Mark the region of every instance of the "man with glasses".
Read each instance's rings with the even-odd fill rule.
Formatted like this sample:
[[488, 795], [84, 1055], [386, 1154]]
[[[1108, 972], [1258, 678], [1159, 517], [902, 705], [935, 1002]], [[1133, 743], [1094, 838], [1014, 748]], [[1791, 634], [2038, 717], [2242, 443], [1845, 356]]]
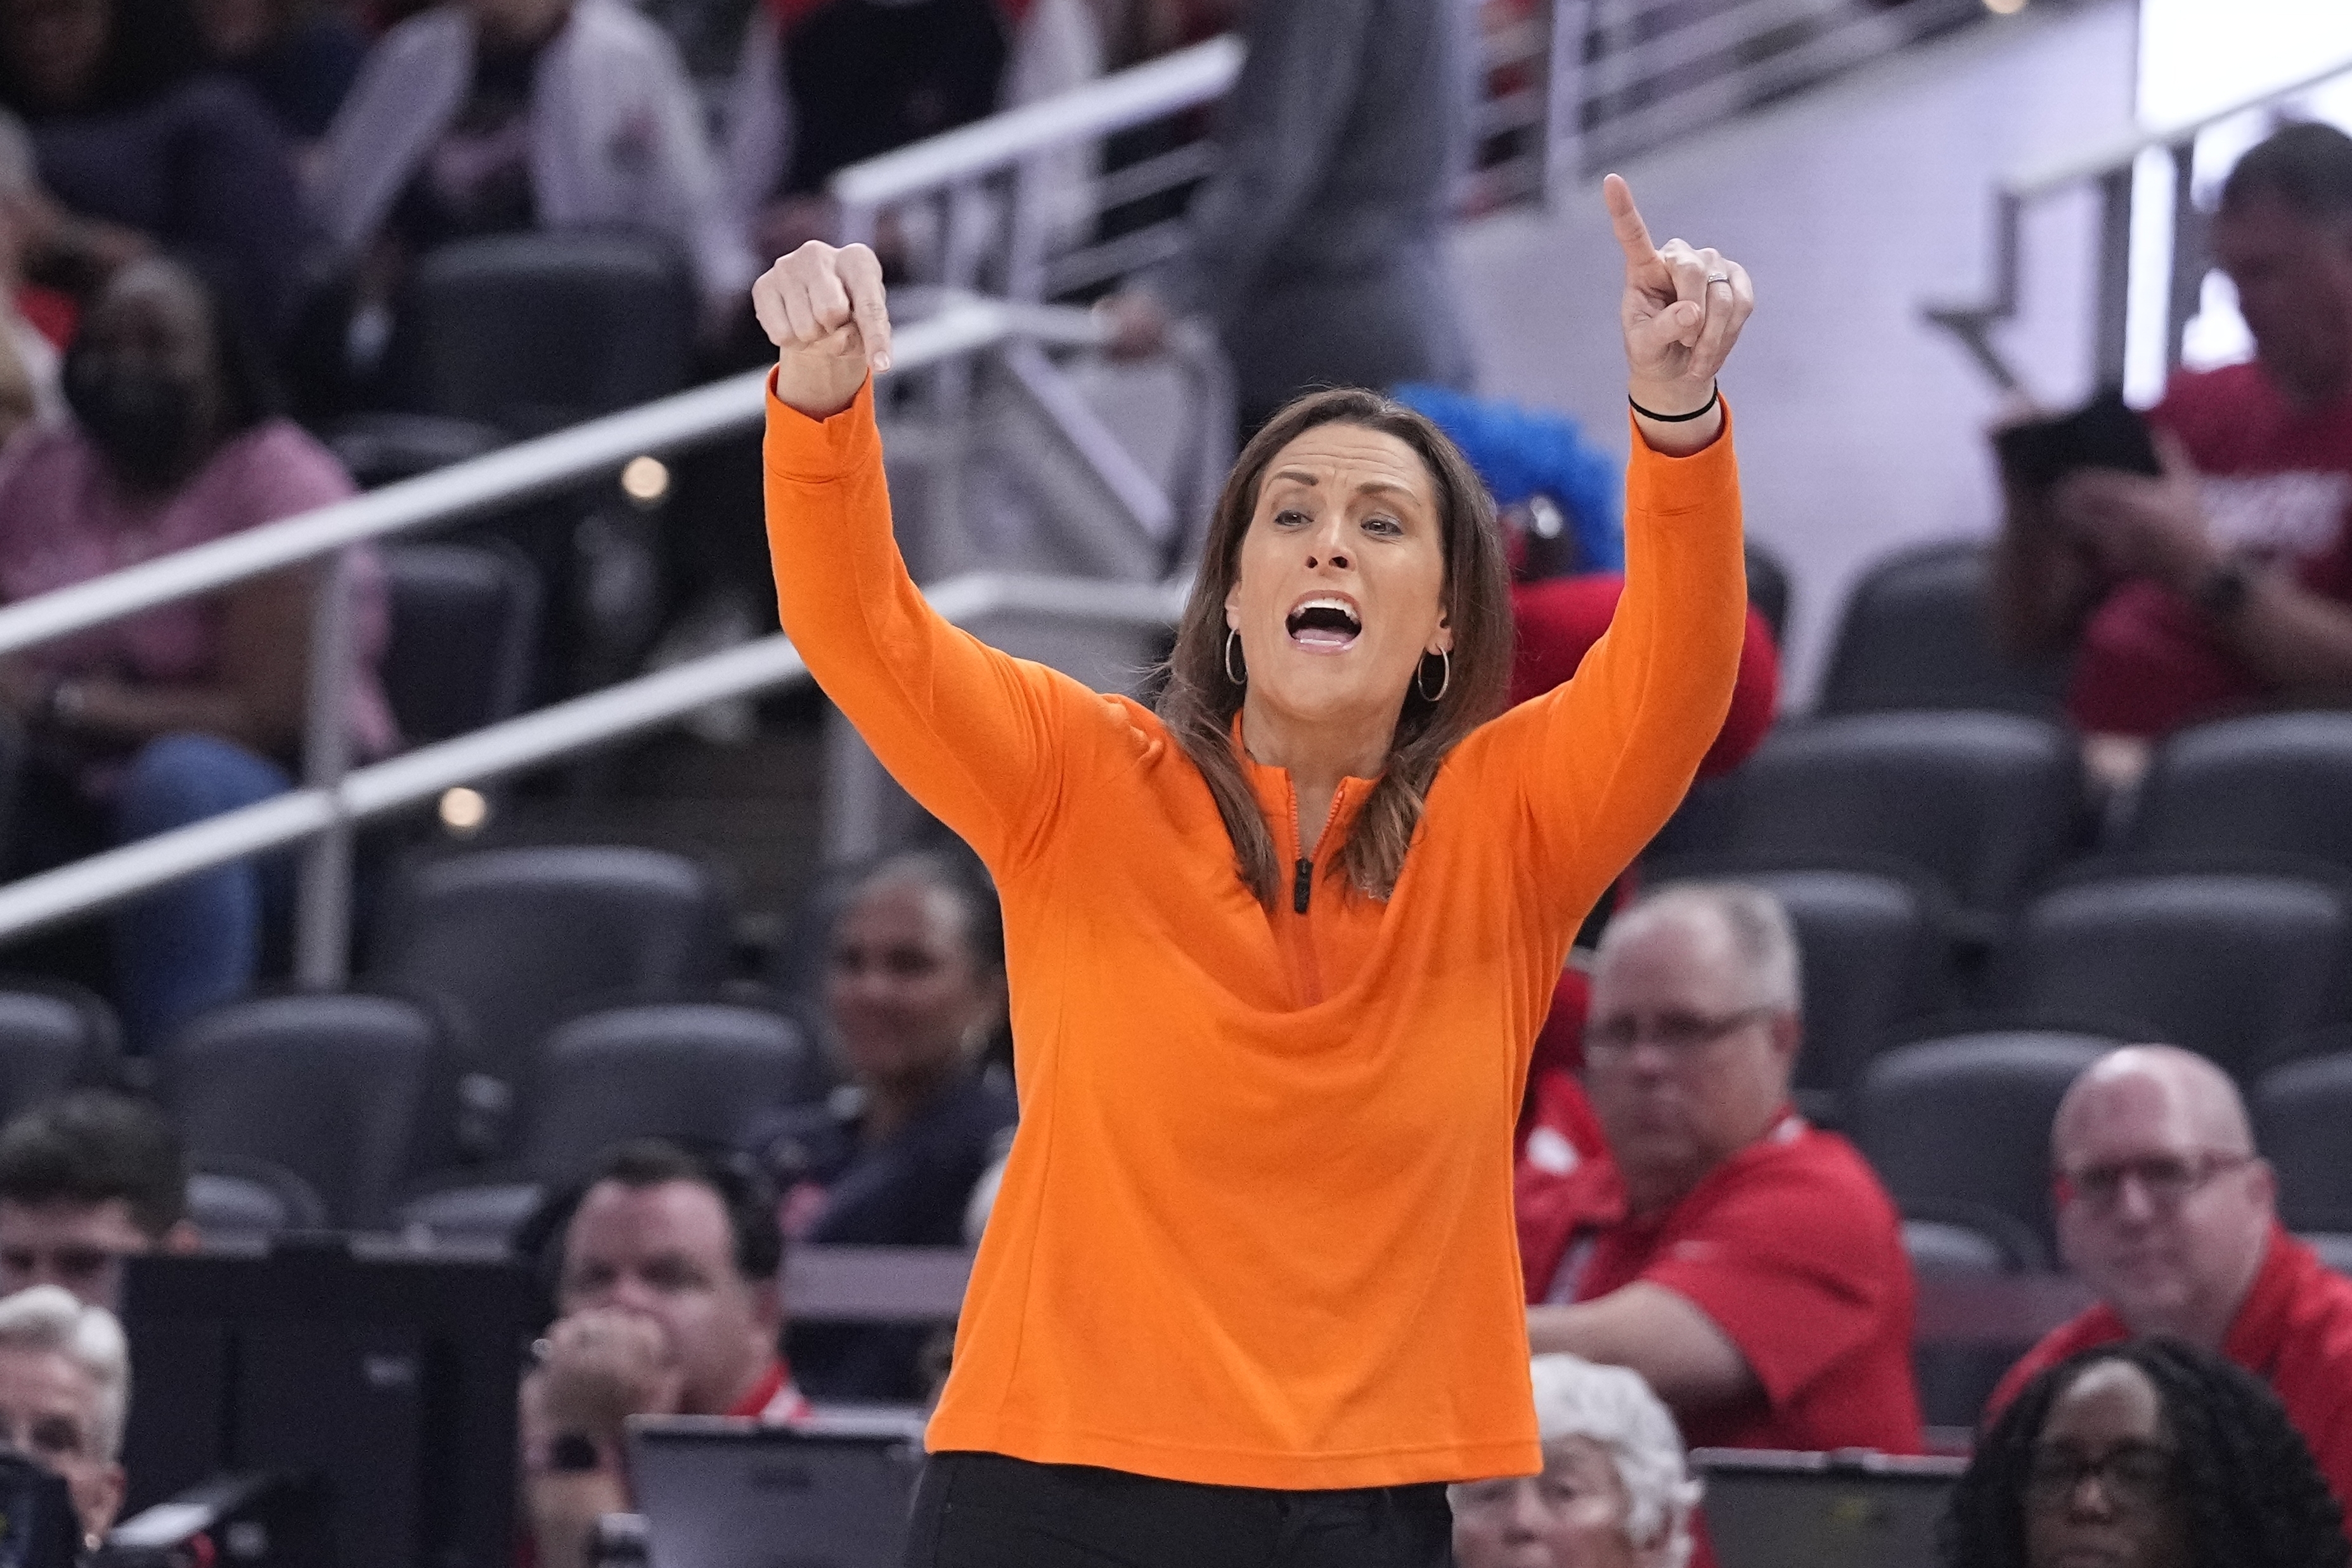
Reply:
[[1916, 1452], [1922, 1433], [1909, 1357], [1915, 1291], [1895, 1207], [1860, 1155], [1844, 1139], [1811, 1128], [1790, 1108], [1789, 1089], [1801, 1039], [1798, 953], [1785, 914], [1767, 892], [1736, 884], [1686, 884], [1664, 890], [1613, 920], [1597, 949], [1585, 1048], [1585, 1081], [1616, 1165], [1622, 1218], [1550, 1249], [1559, 1261], [1546, 1271], [1528, 1318], [1533, 1350], [1570, 1354], [1638, 1371], [1672, 1409], [1693, 1446]]
[[2228, 1075], [2198, 1055], [2168, 1046], [2133, 1046], [2108, 1054], [2085, 1071], [2061, 1103], [2053, 1128], [2053, 1186], [2062, 1254], [2068, 1265], [2098, 1296], [2099, 1303], [2048, 1335], [2008, 1374], [1991, 1399], [1989, 1414], [2000, 1411], [2039, 1373], [2082, 1351], [2136, 1336], [2175, 1338], [2226, 1357], [2274, 1388], [2339, 1500], [2352, 1499], [2352, 1281], [2326, 1269], [2309, 1247], [2284, 1232], [2275, 1216], [2275, 1177], [2254, 1150], [2246, 1108]]

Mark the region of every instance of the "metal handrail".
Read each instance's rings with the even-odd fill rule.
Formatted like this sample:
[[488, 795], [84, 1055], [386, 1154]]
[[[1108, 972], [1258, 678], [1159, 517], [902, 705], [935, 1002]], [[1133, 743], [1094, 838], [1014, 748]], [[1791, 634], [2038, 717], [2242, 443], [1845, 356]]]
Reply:
[[[214, 819], [0, 888], [0, 938], [87, 913], [176, 879], [267, 849], [307, 841], [296, 908], [296, 977], [310, 985], [336, 985], [347, 973], [353, 824], [461, 783], [577, 751], [731, 695], [786, 679], [798, 668], [774, 648], [747, 674], [720, 655], [711, 669], [751, 685], [692, 696], [689, 665], [354, 771], [348, 770], [349, 552], [357, 546], [447, 523], [607, 473], [635, 455], [673, 450], [754, 427], [763, 415], [765, 371], [751, 371], [1, 609], [0, 655], [259, 576], [331, 557], [335, 563], [315, 588], [300, 788], [247, 810]], [[920, 292], [931, 313], [901, 324], [894, 333], [893, 375], [942, 366], [983, 350], [1036, 347], [1097, 344], [1101, 327], [1084, 311], [935, 290]], [[1114, 462], [1108, 478], [1115, 499], [1153, 521], [1166, 503]], [[1060, 419], [1083, 459], [1103, 467], [1104, 434], [1066, 408]], [[1051, 371], [1024, 360], [1027, 380], [1052, 394]], [[683, 706], [670, 706], [672, 683], [688, 683]]]
[[844, 168], [829, 183], [830, 194], [846, 209], [872, 209], [984, 176], [1076, 141], [1095, 139], [1221, 98], [1238, 77], [1246, 51], [1238, 38], [1226, 34], [1038, 102], [1019, 107]]
[[[505, 448], [379, 489], [0, 608], [0, 655], [188, 597], [207, 593], [363, 544], [434, 527], [557, 489], [616, 467], [636, 455], [673, 450], [752, 427], [761, 418], [765, 370], [739, 375]], [[936, 315], [896, 329], [892, 374], [923, 368], [1020, 336], [1041, 336], [1060, 343], [1096, 341], [1099, 329], [1082, 313], [964, 296], [947, 299]]]
[[[450, 788], [488, 780], [599, 747], [676, 721], [715, 702], [755, 695], [806, 675], [806, 664], [783, 634], [775, 634], [353, 770], [331, 785], [313, 785], [0, 887], [0, 943], [100, 909], [193, 873], [291, 844], [434, 799]], [[1169, 625], [1181, 611], [1189, 583], [1139, 584], [983, 572], [959, 577], [926, 591], [935, 611], [960, 626], [1007, 614], [1045, 614], [1065, 622], [1139, 627]], [[897, 353], [901, 365], [910, 357], [902, 335]]]
[[2016, 312], [2022, 268], [2022, 214], [2024, 205], [2089, 183], [2098, 186], [2101, 206], [2094, 362], [2098, 381], [2121, 381], [2127, 353], [2133, 172], [2141, 156], [2155, 150], [2168, 152], [2174, 161], [2173, 278], [2167, 315], [2167, 360], [2177, 363], [2182, 328], [2198, 308], [2202, 269], [2185, 264], [2200, 251], [2200, 215], [2189, 198], [2195, 145], [2203, 131], [2235, 117], [2274, 104], [2352, 72], [2352, 57], [2189, 119], [2131, 131], [2038, 165], [2030, 165], [2003, 179], [1993, 192], [1994, 274], [1990, 289], [1975, 302], [1923, 304], [1922, 316], [1952, 335], [1976, 363], [2005, 392], [2021, 392], [2021, 380], [1990, 338], [1992, 329]]

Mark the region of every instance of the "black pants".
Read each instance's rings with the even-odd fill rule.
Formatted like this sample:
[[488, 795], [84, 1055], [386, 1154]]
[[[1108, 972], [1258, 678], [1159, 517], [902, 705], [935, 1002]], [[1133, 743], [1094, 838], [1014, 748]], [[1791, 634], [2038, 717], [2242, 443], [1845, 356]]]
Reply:
[[904, 1568], [1444, 1568], [1450, 1562], [1451, 1516], [1444, 1488], [1436, 1483], [1347, 1490], [1288, 1491], [1187, 1483], [1089, 1467], [1043, 1464], [983, 1452], [945, 1452], [929, 1458], [917, 1493]]

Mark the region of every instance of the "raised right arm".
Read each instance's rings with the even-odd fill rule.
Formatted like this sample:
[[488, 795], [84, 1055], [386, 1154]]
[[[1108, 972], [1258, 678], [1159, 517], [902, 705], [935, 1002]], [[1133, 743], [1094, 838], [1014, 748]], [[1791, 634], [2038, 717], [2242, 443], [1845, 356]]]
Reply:
[[816, 679], [902, 786], [997, 868], [1027, 847], [1051, 806], [1056, 777], [1057, 715], [1092, 695], [1051, 671], [995, 651], [939, 617], [909, 578], [895, 542], [869, 373], [888, 365], [888, 329], [878, 266], [863, 246], [840, 251], [813, 243], [781, 261], [754, 287], [754, 309], [782, 350], [769, 401], [765, 445], [766, 521], [782, 624]]

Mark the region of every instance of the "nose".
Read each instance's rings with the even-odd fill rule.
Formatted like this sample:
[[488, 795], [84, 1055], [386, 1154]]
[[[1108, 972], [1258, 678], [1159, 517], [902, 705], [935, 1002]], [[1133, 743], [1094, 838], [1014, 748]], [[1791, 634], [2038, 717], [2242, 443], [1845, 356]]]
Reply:
[[1309, 569], [1327, 564], [1336, 570], [1346, 570], [1351, 564], [1346, 550], [1344, 517], [1335, 513], [1320, 521], [1309, 541], [1311, 552], [1307, 562]]
[[2113, 1513], [2113, 1502], [2103, 1470], [2094, 1469], [2085, 1471], [2076, 1481], [2068, 1498], [2068, 1511], [2076, 1518], [2103, 1519]]
[[2114, 1212], [2118, 1218], [2133, 1224], [2144, 1224], [2155, 1217], [2156, 1206], [2146, 1184], [2137, 1173], [2126, 1170], [2119, 1176], [2114, 1202]]

